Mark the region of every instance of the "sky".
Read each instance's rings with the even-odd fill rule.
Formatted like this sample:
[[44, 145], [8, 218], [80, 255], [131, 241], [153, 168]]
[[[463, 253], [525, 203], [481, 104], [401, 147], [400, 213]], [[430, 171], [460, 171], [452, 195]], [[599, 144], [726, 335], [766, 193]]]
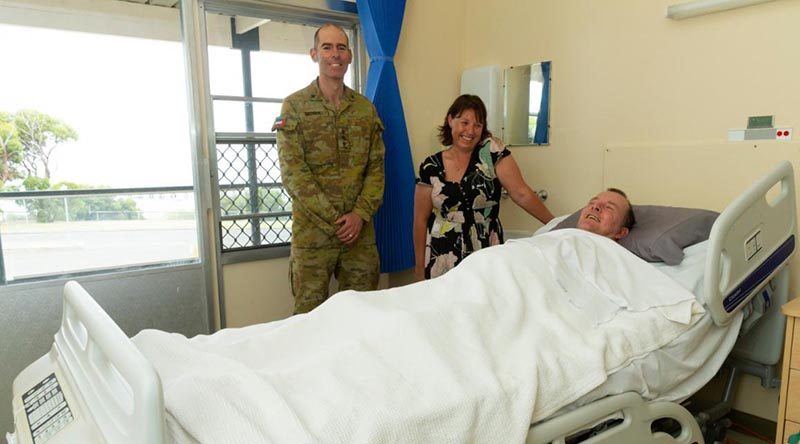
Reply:
[[[0, 70], [0, 111], [14, 112], [24, 109], [35, 109], [60, 119], [75, 129], [80, 137], [77, 141], [61, 145], [54, 151], [52, 182], [67, 180], [86, 184], [119, 187], [190, 185], [192, 178], [181, 49], [178, 43], [120, 37], [97, 38], [93, 34], [4, 25], [0, 25], [0, 42], [26, 42], [22, 45], [4, 44], [6, 66], [15, 68]], [[146, 54], [149, 62], [142, 60]]]
[[[35, 109], [60, 119], [78, 131], [79, 140], [58, 146], [51, 162], [52, 182], [66, 181], [117, 188], [192, 185], [192, 174], [185, 76], [181, 43], [174, 42], [7, 25], [0, 24], [0, 40], [3, 44], [4, 69], [0, 69], [0, 111], [15, 112], [24, 109]], [[315, 77], [317, 68], [307, 55], [272, 53], [264, 51], [252, 56], [254, 96], [280, 98], [306, 85]], [[240, 52], [219, 47], [211, 47], [208, 52], [212, 95], [242, 95]], [[240, 102], [215, 103], [216, 132], [244, 131], [243, 106]], [[276, 104], [255, 104], [256, 131], [268, 132], [281, 107]]]

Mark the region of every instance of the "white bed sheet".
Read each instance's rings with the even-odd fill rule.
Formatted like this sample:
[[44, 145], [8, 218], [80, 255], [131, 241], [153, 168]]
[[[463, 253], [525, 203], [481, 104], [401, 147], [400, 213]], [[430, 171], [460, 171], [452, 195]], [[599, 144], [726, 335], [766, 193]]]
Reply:
[[[741, 311], [726, 327], [715, 326], [711, 317], [708, 311], [701, 320], [665, 346], [653, 351], [611, 374], [603, 384], [557, 412], [553, 417], [607, 396], [635, 390], [647, 400], [681, 402], [698, 391], [714, 377], [731, 351], [737, 340], [742, 321]], [[703, 278], [708, 241], [704, 241], [684, 249], [684, 259], [679, 265], [671, 266], [661, 263], [650, 263], [655, 267], [695, 295], [697, 301], [705, 306]], [[569, 215], [555, 218], [535, 232], [533, 236], [548, 232]]]
[[[604, 383], [551, 416], [553, 417], [607, 396], [632, 391], [640, 393], [645, 399], [680, 402], [697, 392], [714, 377], [736, 342], [742, 320], [741, 313], [727, 327], [717, 327], [707, 312], [694, 326], [661, 349], [653, 351], [611, 374]], [[652, 265], [675, 280], [695, 295], [698, 301], [703, 302], [703, 271], [708, 241], [684, 249], [685, 259], [675, 267], [656, 262]], [[192, 444], [197, 443], [168, 411], [166, 424], [170, 442]], [[277, 322], [268, 325], [274, 327], [281, 324]]]
[[[381, 297], [368, 293], [342, 292], [312, 313], [277, 323], [230, 330], [192, 340], [156, 331], [142, 332], [133, 340], [156, 367], [163, 382], [170, 434], [174, 439], [183, 427], [200, 442], [371, 442], [521, 442], [532, 418], [544, 418], [599, 385], [608, 374], [672, 340], [695, 324], [703, 310], [688, 291], [608, 240], [574, 229], [533, 240], [522, 240], [478, 253], [441, 278], [381, 292]], [[619, 307], [611, 320], [580, 307], [580, 294], [612, 300]], [[554, 258], [561, 256], [571, 267], [553, 266]], [[375, 371], [389, 372], [378, 377]]]

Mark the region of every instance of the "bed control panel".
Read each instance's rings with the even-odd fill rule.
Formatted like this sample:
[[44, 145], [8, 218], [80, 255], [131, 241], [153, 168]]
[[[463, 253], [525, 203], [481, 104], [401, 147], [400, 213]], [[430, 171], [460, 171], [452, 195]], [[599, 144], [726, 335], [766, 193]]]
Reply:
[[761, 235], [761, 230], [758, 230], [747, 239], [745, 243], [745, 258], [748, 262], [761, 250], [763, 245], [763, 241]]
[[34, 444], [42, 444], [69, 424], [74, 418], [55, 373], [52, 373], [21, 396]]
[[101, 434], [81, 397], [77, 395], [73, 381], [64, 370], [62, 357], [53, 346], [50, 351], [28, 366], [14, 379], [12, 405], [14, 413], [15, 433], [16, 444], [117, 444], [104, 439]]

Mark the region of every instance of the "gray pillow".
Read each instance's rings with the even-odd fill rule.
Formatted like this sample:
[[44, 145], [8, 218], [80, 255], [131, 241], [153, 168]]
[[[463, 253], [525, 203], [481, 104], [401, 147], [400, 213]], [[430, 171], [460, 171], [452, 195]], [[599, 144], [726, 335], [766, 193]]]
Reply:
[[[625, 238], [621, 239], [619, 243], [636, 255], [649, 262], [663, 262], [669, 265], [677, 265], [683, 260], [683, 248], [708, 239], [711, 228], [719, 213], [710, 210], [650, 205], [633, 205], [636, 223]], [[580, 209], [555, 226], [553, 229], [575, 228], [579, 219]]]

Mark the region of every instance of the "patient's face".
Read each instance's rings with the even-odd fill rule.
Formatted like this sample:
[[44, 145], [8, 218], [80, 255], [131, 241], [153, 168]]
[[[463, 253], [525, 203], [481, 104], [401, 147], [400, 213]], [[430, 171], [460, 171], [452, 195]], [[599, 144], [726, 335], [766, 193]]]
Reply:
[[577, 228], [585, 230], [617, 240], [625, 237], [628, 233], [628, 229], [622, 226], [628, 208], [628, 204], [625, 198], [617, 193], [605, 190], [590, 200], [586, 207], [582, 209], [578, 223]]

